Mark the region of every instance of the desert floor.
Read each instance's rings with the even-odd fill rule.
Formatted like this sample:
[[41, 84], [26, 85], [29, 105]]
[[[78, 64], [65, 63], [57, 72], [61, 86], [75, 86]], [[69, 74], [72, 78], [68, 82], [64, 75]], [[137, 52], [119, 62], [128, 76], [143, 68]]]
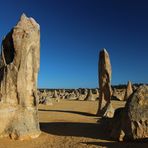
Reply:
[[[39, 114], [40, 126], [42, 131], [41, 135], [37, 138], [32, 140], [20, 141], [19, 140], [15, 141], [8, 138], [4, 138], [0, 139], [0, 148], [97, 148], [113, 147], [118, 148], [148, 148], [148, 142], [130, 142], [128, 143], [111, 141], [109, 137], [107, 136], [106, 135], [107, 131], [103, 131], [100, 127], [98, 122], [97, 124], [97, 120], [99, 120], [95, 115], [95, 114], [97, 110], [98, 102], [96, 101], [69, 101], [61, 100], [60, 102], [56, 102], [51, 106], [40, 105], [39, 108]], [[123, 106], [124, 106], [124, 102], [118, 101], [113, 101], [113, 106], [116, 108]]]

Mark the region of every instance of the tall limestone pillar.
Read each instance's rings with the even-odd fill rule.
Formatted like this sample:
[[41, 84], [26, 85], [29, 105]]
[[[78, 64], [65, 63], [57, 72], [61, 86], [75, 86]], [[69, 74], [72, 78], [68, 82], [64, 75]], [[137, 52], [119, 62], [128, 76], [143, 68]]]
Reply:
[[100, 91], [99, 98], [99, 104], [98, 108], [97, 115], [99, 115], [107, 117], [112, 117], [114, 113], [114, 109], [112, 108], [111, 101], [112, 92], [111, 83], [111, 75], [112, 73], [110, 60], [108, 52], [107, 53], [106, 49], [104, 49], [100, 51], [99, 58], [98, 71], [99, 77], [98, 75], [99, 83], [99, 87]]
[[40, 132], [37, 109], [38, 102], [37, 99], [37, 83], [38, 73], [40, 62], [40, 27], [33, 18], [27, 18], [24, 13], [20, 19], [18, 23], [5, 37], [2, 42], [2, 47], [0, 63], [0, 137], [6, 137], [10, 136], [10, 138], [15, 139], [21, 139], [21, 140], [25, 139], [39, 137]]

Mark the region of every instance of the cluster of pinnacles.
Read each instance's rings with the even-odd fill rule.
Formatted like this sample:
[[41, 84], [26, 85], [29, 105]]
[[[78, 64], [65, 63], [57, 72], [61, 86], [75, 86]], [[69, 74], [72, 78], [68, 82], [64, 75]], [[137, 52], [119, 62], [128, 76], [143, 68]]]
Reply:
[[[9, 137], [13, 139], [18, 139], [22, 140], [30, 138], [35, 138], [39, 136], [40, 132], [38, 116], [38, 103], [37, 84], [37, 80], [40, 62], [40, 28], [36, 21], [32, 18], [28, 18], [23, 14], [20, 19], [18, 23], [3, 39], [1, 46], [0, 69], [0, 137]], [[104, 49], [100, 51], [99, 58], [98, 68], [99, 90], [100, 88], [99, 97], [99, 105], [97, 115], [107, 118], [112, 118], [113, 126], [112, 124], [111, 135], [112, 137], [119, 140], [130, 139], [148, 138], [148, 86], [145, 85], [140, 87], [133, 92], [131, 82], [128, 82], [128, 84], [124, 99], [128, 101], [127, 102], [124, 108], [120, 108], [115, 111], [111, 103], [112, 92], [111, 83], [111, 77], [112, 73], [110, 60], [108, 52]], [[92, 94], [91, 89], [86, 97], [86, 100], [92, 100]], [[58, 97], [56, 91], [54, 94], [54, 98]], [[75, 92], [78, 98], [79, 93]]]
[[148, 138], [148, 86], [144, 85], [137, 88], [133, 93], [133, 90], [132, 85], [130, 81], [128, 82], [127, 87], [124, 98], [125, 101], [127, 101], [125, 107], [114, 110], [114, 109], [111, 104], [112, 89], [111, 86], [111, 66], [110, 62], [109, 55], [106, 50], [107, 49], [104, 49], [100, 51], [99, 62], [99, 86], [100, 90], [99, 101], [99, 106], [97, 114], [102, 116], [103, 117], [107, 118], [111, 118], [110, 128], [109, 131], [111, 133], [110, 136], [114, 139], [121, 141], [126, 140], [134, 140]]

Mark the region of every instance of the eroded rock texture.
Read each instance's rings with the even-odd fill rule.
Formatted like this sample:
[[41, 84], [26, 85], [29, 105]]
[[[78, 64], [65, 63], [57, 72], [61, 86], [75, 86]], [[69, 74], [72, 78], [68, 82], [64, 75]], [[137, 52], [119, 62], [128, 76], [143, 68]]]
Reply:
[[121, 89], [113, 88], [112, 100], [115, 100], [124, 101], [126, 89], [122, 88]]
[[125, 94], [124, 99], [125, 100], [127, 100], [132, 93], [133, 93], [132, 84], [129, 80], [128, 82]]
[[20, 19], [18, 23], [5, 37], [2, 42], [2, 48], [0, 68], [0, 137], [9, 136], [14, 139], [20, 139], [33, 138], [39, 136], [40, 132], [37, 111], [37, 106], [38, 102], [37, 97], [37, 80], [39, 67], [40, 53], [40, 30], [39, 26], [33, 18], [28, 18], [23, 14]]
[[88, 93], [85, 99], [85, 101], [89, 101], [93, 100], [92, 90], [90, 89], [88, 89]]
[[142, 86], [141, 86], [129, 97], [125, 106], [125, 108], [120, 108], [115, 111], [115, 115], [113, 119], [113, 128], [111, 133], [111, 137], [120, 141], [127, 140], [143, 139], [148, 138], [148, 86], [144, 85]]
[[99, 58], [99, 69], [98, 67], [99, 71], [99, 86], [100, 90], [99, 99], [99, 105], [97, 114], [100, 115], [108, 117], [112, 117], [114, 113], [114, 110], [111, 104], [112, 89], [111, 88], [111, 73], [112, 73], [110, 60], [108, 52], [107, 53], [106, 49], [104, 49], [100, 51]]

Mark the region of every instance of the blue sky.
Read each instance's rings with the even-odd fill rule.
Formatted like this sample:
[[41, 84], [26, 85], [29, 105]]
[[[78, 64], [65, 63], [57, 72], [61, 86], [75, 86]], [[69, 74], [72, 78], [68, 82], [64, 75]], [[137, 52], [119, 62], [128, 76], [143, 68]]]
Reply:
[[8, 0], [0, 0], [1, 4], [0, 15], [0, 36], [1, 38], [8, 33], [11, 28], [17, 23], [23, 11], [28, 16], [32, 17], [40, 24], [41, 30], [41, 59], [39, 76], [38, 81], [38, 87], [47, 88], [68, 88], [91, 87], [98, 87], [98, 58], [99, 52], [102, 48], [106, 48], [109, 52], [112, 66], [112, 84], [125, 84], [129, 79], [134, 83], [148, 83], [148, 4], [147, 0], [73, 0]]

